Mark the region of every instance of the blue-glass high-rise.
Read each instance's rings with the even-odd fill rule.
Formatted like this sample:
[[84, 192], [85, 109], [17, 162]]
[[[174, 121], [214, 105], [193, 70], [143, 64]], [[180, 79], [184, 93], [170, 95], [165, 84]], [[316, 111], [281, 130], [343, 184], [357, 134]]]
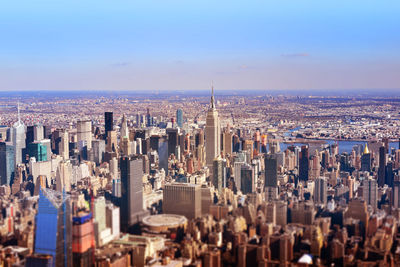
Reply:
[[176, 121], [178, 126], [182, 128], [183, 126], [183, 113], [182, 109], [177, 109], [176, 114]]
[[0, 143], [0, 181], [1, 185], [10, 185], [11, 182], [14, 174], [15, 166], [15, 158], [14, 147], [11, 143], [1, 142]]
[[36, 217], [36, 229], [35, 236], [34, 253], [48, 255], [52, 256], [53, 260], [53, 266], [71, 266], [71, 245], [70, 247], [71, 242], [70, 237], [71, 229], [70, 225], [71, 221], [68, 202], [66, 195], [59, 192], [48, 189], [44, 189], [42, 188], [39, 193], [38, 210]]

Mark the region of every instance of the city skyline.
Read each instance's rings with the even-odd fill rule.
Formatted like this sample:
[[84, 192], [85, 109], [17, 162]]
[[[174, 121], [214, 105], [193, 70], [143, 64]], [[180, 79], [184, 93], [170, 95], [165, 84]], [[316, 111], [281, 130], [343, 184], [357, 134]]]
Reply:
[[400, 79], [397, 75], [400, 69], [400, 36], [395, 34], [400, 22], [397, 13], [400, 7], [397, 1], [389, 1], [379, 5], [373, 1], [353, 1], [349, 2], [325, 1], [300, 1], [296, 3], [276, 3], [272, 1], [220, 2], [147, 1], [121, 2], [110, 4], [104, 1], [56, 3], [49, 1], [40, 1], [33, 3], [27, 2], [20, 6], [12, 3], [3, 4], [0, 14], [0, 33], [3, 37], [0, 56], [0, 91], [29, 90], [193, 90], [208, 88], [213, 79], [218, 90], [256, 89], [261, 90], [393, 89], [399, 89]]

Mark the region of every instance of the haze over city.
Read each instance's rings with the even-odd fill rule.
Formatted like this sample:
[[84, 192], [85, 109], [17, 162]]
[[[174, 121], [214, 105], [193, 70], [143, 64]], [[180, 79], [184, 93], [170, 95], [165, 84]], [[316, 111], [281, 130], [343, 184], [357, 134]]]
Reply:
[[0, 80], [0, 90], [10, 91], [19, 90], [206, 90], [214, 79], [217, 90], [275, 90], [290, 89], [301, 90], [316, 89], [320, 90], [353, 89], [400, 89], [400, 36], [397, 32], [400, 25], [400, 2], [388, 1], [379, 4], [372, 0], [338, 1], [221, 1], [112, 1], [40, 1], [3, 2], [0, 9]]

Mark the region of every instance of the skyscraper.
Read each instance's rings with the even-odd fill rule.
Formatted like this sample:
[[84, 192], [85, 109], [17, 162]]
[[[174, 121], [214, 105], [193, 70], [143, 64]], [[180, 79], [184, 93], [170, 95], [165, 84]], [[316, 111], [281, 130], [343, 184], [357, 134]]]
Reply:
[[378, 175], [378, 179], [377, 179], [379, 187], [383, 187], [385, 183], [385, 179], [386, 163], [386, 150], [385, 146], [381, 146], [379, 149], [379, 160]]
[[370, 172], [371, 170], [371, 155], [369, 151], [368, 146], [366, 143], [365, 146], [362, 157], [361, 158], [361, 171], [366, 171]]
[[178, 126], [182, 128], [183, 126], [183, 113], [182, 109], [177, 109], [176, 114], [176, 121]]
[[320, 177], [315, 180], [314, 193], [314, 202], [318, 204], [324, 204], [324, 206], [327, 202], [327, 183], [326, 178], [322, 177]]
[[48, 189], [41, 188], [39, 193], [38, 210], [36, 217], [36, 228], [34, 250], [34, 254], [40, 254], [51, 255], [53, 258], [53, 266], [72, 266], [71, 235], [71, 216], [69, 204], [69, 197], [62, 193]]
[[301, 151], [299, 155], [299, 179], [305, 181], [309, 180], [308, 179], [309, 173], [309, 154], [308, 147], [306, 146], [302, 146], [301, 149]]
[[90, 151], [92, 144], [92, 122], [89, 120], [82, 120], [77, 122], [77, 133], [78, 147], [82, 148], [86, 146], [88, 151], [89, 149]]
[[35, 157], [37, 162], [46, 161], [47, 161], [47, 147], [41, 143], [39, 142], [33, 142], [28, 145], [27, 150], [28, 153], [30, 158], [33, 157]]
[[212, 181], [215, 188], [216, 188], [221, 194], [224, 187], [225, 189], [226, 185], [226, 160], [218, 156], [218, 157], [214, 159], [213, 166], [213, 179]]
[[243, 164], [242, 166], [241, 164], [240, 175], [240, 184], [241, 182], [240, 188], [243, 194], [247, 194], [252, 193], [255, 191], [255, 176], [254, 169], [251, 165], [247, 164]]
[[10, 186], [10, 183], [12, 179], [15, 168], [15, 162], [14, 147], [11, 143], [1, 142], [0, 143], [0, 184], [2, 185], [6, 185]]
[[377, 208], [378, 196], [378, 187], [377, 182], [376, 180], [372, 178], [367, 178], [369, 179], [364, 180], [362, 184], [362, 190], [363, 198], [367, 204], [368, 205], [370, 205], [374, 210]]
[[23, 150], [26, 146], [25, 141], [26, 135], [25, 130], [25, 126], [21, 120], [20, 121], [20, 116], [19, 103], [18, 106], [18, 121], [12, 126], [11, 131], [12, 140], [14, 148], [15, 161], [14, 162], [16, 166], [24, 160], [25, 161], [24, 157], [23, 156]]
[[170, 128], [166, 130], [166, 131], [168, 138], [168, 158], [171, 154], [175, 154], [175, 150], [177, 145], [178, 145], [178, 136], [179, 132], [178, 129], [172, 128]]
[[108, 132], [113, 130], [113, 112], [105, 112], [105, 139], [107, 138], [108, 134]]
[[121, 126], [120, 131], [120, 135], [121, 139], [125, 137], [129, 138], [129, 131], [127, 123], [127, 120], [125, 114], [124, 114], [122, 118]]
[[264, 159], [265, 167], [265, 182], [264, 186], [267, 187], [278, 187], [277, 180], [278, 163], [276, 154], [266, 154]]
[[121, 219], [121, 231], [128, 231], [129, 227], [141, 220], [145, 214], [143, 210], [143, 195], [142, 191], [143, 163], [141, 158], [125, 156], [121, 158], [120, 166], [121, 170], [121, 193], [122, 197], [121, 202], [121, 211], [120, 215]]
[[205, 131], [206, 151], [206, 165], [212, 173], [213, 160], [220, 154], [220, 144], [221, 140], [220, 135], [220, 125], [218, 113], [215, 107], [214, 90], [212, 86], [212, 93], [210, 107], [207, 114], [206, 121]]

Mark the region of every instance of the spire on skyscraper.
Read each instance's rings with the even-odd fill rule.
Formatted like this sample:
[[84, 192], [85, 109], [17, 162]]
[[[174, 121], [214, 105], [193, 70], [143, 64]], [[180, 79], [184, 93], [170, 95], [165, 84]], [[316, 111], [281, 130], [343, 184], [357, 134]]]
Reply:
[[212, 89], [211, 102], [211, 106], [209, 106], [213, 109], [215, 109], [215, 105], [214, 92], [213, 81], [212, 83], [212, 87], [211, 85]]
[[19, 100], [17, 105], [18, 117], [18, 122], [20, 123], [21, 122], [20, 117], [20, 111]]

